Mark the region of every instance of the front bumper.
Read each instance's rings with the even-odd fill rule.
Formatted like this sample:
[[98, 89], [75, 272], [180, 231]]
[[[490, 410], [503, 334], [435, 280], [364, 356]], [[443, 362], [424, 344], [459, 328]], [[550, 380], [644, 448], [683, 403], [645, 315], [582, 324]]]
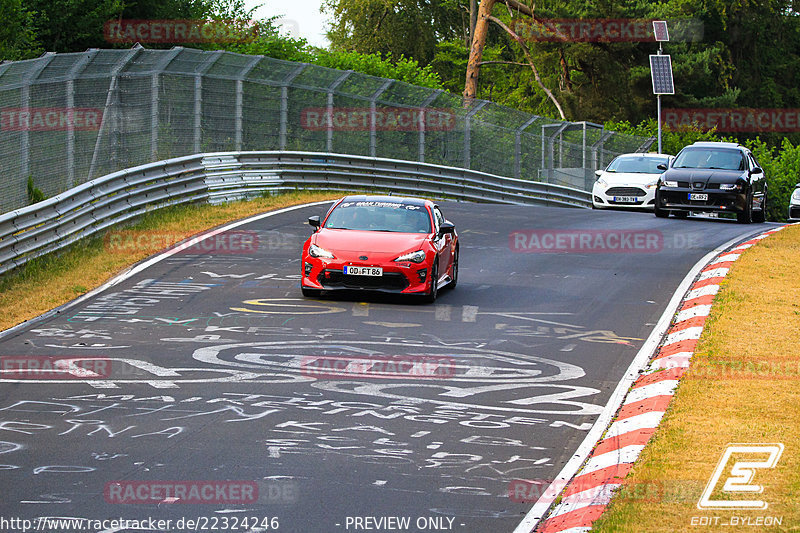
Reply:
[[800, 221], [800, 204], [790, 204], [789, 209], [789, 221]]
[[[747, 195], [740, 191], [723, 191], [716, 189], [693, 190], [689, 188], [679, 188], [660, 188], [656, 195], [656, 203], [659, 208], [669, 210], [680, 210], [702, 212], [721, 212], [740, 213], [745, 211], [747, 204]], [[689, 193], [699, 193], [708, 195], [708, 200], [689, 200]]]
[[624, 207], [633, 208], [652, 209], [655, 201], [654, 196], [654, 189], [650, 189], [645, 186], [624, 186], [614, 185], [605, 187], [595, 182], [592, 193], [594, 206], [602, 208], [611, 207]]
[[[397, 263], [385, 264], [363, 263], [351, 261], [324, 260], [307, 256], [302, 259], [302, 272], [301, 287], [324, 290], [362, 290], [406, 294], [417, 294], [430, 292], [430, 266], [425, 262], [419, 264], [413, 263]], [[357, 276], [344, 274], [344, 266], [364, 266], [381, 267], [383, 271], [383, 276]]]

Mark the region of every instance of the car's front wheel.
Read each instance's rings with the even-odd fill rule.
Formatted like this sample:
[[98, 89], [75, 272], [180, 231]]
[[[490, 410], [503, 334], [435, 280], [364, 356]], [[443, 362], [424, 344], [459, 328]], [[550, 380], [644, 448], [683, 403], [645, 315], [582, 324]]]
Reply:
[[748, 195], [746, 200], [746, 204], [744, 210], [737, 214], [737, 222], [743, 224], [748, 224], [753, 222], [752, 196]]
[[654, 205], [654, 213], [656, 217], [661, 218], [666, 218], [670, 215], [668, 210], [664, 210], [658, 207], [657, 203], [655, 204]]
[[767, 198], [768, 200], [767, 192], [765, 191], [763, 199], [761, 203], [761, 210], [753, 213], [753, 221], [757, 223], [761, 223], [765, 222], [766, 218], [767, 204]]
[[438, 257], [435, 256], [430, 278], [431, 282], [431, 287], [428, 293], [423, 296], [423, 301], [427, 303], [434, 303], [438, 295]]
[[459, 250], [457, 247], [455, 253], [453, 260], [453, 264], [451, 268], [451, 281], [448, 285], [448, 288], [452, 289], [456, 287], [458, 278], [458, 268], [459, 254]]

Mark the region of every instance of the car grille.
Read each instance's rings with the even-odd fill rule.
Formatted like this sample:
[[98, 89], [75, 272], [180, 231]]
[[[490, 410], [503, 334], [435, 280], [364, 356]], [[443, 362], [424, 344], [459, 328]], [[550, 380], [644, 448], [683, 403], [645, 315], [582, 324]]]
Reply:
[[637, 187], [610, 187], [606, 192], [606, 196], [634, 196], [638, 197], [647, 195], [645, 191]]
[[678, 181], [678, 187], [685, 188], [689, 188], [689, 182], [683, 181]]
[[790, 218], [796, 219], [800, 218], [800, 206], [792, 206], [790, 209]]
[[384, 272], [383, 276], [362, 276], [344, 275], [343, 270], [329, 270], [322, 271], [318, 277], [318, 281], [324, 288], [340, 288], [395, 291], [401, 291], [408, 287], [408, 282], [406, 278], [403, 274], [399, 273]]

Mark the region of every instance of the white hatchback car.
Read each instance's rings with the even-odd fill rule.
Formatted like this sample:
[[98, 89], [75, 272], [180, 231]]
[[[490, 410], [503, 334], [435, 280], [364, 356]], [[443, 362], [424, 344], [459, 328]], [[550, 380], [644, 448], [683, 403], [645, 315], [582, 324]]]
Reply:
[[593, 208], [625, 207], [632, 208], [653, 209], [656, 186], [659, 177], [663, 171], [656, 168], [661, 164], [668, 166], [673, 156], [665, 154], [645, 153], [620, 154], [603, 170], [596, 170], [597, 179], [593, 186]]

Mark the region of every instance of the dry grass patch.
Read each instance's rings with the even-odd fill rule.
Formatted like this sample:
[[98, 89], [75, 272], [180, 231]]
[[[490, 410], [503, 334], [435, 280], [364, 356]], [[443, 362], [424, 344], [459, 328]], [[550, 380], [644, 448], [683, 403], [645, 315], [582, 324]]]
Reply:
[[[152, 255], [157, 251], [143, 247], [123, 247], [110, 254], [101, 235], [80, 242], [61, 252], [36, 259], [0, 279], [0, 331], [30, 319], [67, 302], [102, 284], [128, 267]], [[203, 204], [167, 208], [149, 213], [128, 229], [132, 232], [157, 232], [168, 235], [174, 240], [179, 240], [226, 223], [260, 213], [300, 204], [338, 198], [345, 194], [335, 192], [327, 193], [304, 191], [214, 206]]]
[[[769, 237], [746, 251], [733, 267], [723, 284], [687, 374], [681, 382], [676, 395], [654, 438], [648, 444], [627, 481], [631, 487], [620, 492], [605, 515], [596, 523], [595, 530], [603, 532], [750, 531], [800, 531], [800, 390], [800, 277], [797, 272], [800, 255], [800, 226], [793, 226]], [[757, 469], [753, 483], [764, 486], [763, 494], [749, 496], [769, 502], [766, 510], [698, 510], [697, 503], [728, 443], [781, 443], [786, 447], [775, 469]], [[759, 517], [780, 517], [781, 525], [755, 526]], [[750, 526], [730, 525], [740, 517], [750, 520]], [[711, 525], [698, 526], [701, 517], [709, 517]], [[720, 484], [730, 475], [731, 460]], [[739, 457], [743, 460], [762, 459], [758, 457]], [[734, 495], [730, 499], [749, 499]]]

